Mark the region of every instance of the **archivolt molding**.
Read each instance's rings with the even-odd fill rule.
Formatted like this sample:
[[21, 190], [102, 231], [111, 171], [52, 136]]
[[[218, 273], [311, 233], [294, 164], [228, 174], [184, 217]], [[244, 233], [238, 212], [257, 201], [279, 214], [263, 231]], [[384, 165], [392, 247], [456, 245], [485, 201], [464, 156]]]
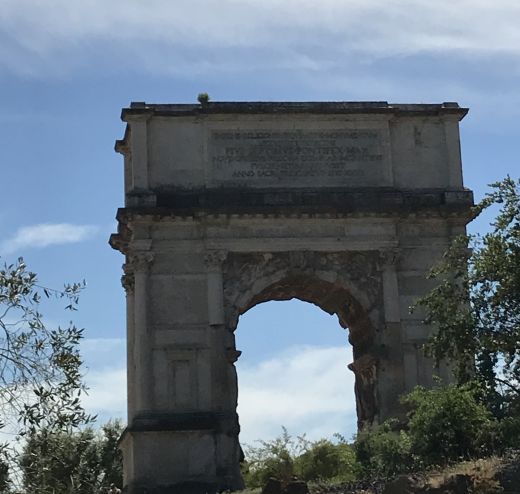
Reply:
[[[316, 304], [329, 313], [337, 313], [341, 324], [346, 328], [362, 307], [376, 326], [379, 322], [379, 309], [382, 305], [381, 273], [378, 268], [378, 252], [325, 252], [303, 251], [300, 252], [252, 253], [230, 253], [223, 265], [224, 295], [226, 322], [231, 329], [235, 329], [239, 316], [256, 304], [269, 300], [285, 300], [295, 297]], [[338, 297], [345, 297], [342, 308], [338, 307]]]

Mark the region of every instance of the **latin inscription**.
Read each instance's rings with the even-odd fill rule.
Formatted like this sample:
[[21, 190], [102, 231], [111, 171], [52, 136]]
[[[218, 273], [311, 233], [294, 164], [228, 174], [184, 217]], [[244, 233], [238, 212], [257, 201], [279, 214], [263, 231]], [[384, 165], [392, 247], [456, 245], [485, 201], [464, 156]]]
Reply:
[[212, 165], [216, 181], [223, 182], [240, 183], [252, 181], [258, 184], [282, 183], [317, 178], [335, 184], [338, 179], [342, 182], [346, 180], [358, 182], [368, 175], [379, 174], [383, 157], [380, 131], [371, 129], [347, 130], [313, 131], [305, 130], [283, 131], [213, 131], [211, 141]]

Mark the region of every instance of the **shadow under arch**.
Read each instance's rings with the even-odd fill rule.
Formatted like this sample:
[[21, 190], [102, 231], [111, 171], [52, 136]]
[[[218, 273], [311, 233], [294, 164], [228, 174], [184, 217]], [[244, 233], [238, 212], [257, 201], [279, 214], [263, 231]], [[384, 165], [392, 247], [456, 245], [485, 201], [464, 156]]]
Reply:
[[[352, 281], [327, 270], [317, 271], [306, 266], [289, 266], [282, 269], [268, 269], [264, 272], [257, 271], [255, 276], [249, 277], [243, 272], [235, 278], [234, 291], [228, 286], [225, 294], [227, 309], [226, 324], [229, 330], [234, 331], [238, 325], [239, 317], [253, 307], [264, 302], [296, 299], [313, 304], [331, 315], [337, 315], [339, 324], [349, 331], [349, 341], [353, 348], [353, 361], [347, 367], [355, 373], [355, 391], [358, 428], [371, 424], [378, 418], [377, 381], [377, 373], [378, 361], [375, 349], [376, 329], [373, 319], [377, 319], [371, 298], [365, 294]], [[236, 285], [239, 277], [241, 282]]]

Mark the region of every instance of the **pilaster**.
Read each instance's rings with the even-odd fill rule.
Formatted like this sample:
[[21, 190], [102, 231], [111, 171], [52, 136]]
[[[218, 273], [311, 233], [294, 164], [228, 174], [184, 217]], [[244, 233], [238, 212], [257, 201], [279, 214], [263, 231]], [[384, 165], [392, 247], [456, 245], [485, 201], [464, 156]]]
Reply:
[[134, 337], [132, 343], [133, 351], [134, 373], [133, 390], [132, 394], [134, 401], [133, 406], [129, 406], [132, 410], [132, 419], [137, 415], [147, 410], [151, 403], [152, 378], [151, 359], [151, 336], [148, 321], [148, 299], [149, 267], [153, 260], [153, 252], [143, 250], [135, 251], [129, 256], [128, 269], [132, 274], [134, 280], [133, 287], [133, 329]]
[[225, 260], [227, 256], [227, 251], [221, 250], [210, 250], [205, 255], [205, 263], [207, 270], [208, 304], [208, 315], [209, 325], [213, 326], [224, 324], [224, 311], [223, 288], [222, 264]]

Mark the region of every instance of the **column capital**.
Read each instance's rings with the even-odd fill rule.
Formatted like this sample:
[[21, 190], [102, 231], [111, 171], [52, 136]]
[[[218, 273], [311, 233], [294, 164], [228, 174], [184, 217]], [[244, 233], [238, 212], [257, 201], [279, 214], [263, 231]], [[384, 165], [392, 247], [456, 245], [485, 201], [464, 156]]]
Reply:
[[133, 273], [138, 272], [142, 272], [147, 270], [154, 259], [154, 254], [150, 251], [143, 251], [139, 252], [134, 252], [129, 254], [127, 263], [126, 264], [128, 267], [128, 271]]
[[121, 277], [121, 283], [124, 289], [127, 294], [134, 291], [135, 282], [134, 273], [126, 269], [126, 263], [123, 267], [124, 273]]
[[381, 249], [379, 252], [379, 264], [382, 269], [391, 268], [389, 267], [394, 267], [400, 262], [401, 252], [399, 248], [389, 248], [387, 249]]
[[210, 250], [205, 253], [204, 258], [204, 262], [208, 270], [219, 270], [222, 264], [226, 259], [229, 251], [223, 250]]

